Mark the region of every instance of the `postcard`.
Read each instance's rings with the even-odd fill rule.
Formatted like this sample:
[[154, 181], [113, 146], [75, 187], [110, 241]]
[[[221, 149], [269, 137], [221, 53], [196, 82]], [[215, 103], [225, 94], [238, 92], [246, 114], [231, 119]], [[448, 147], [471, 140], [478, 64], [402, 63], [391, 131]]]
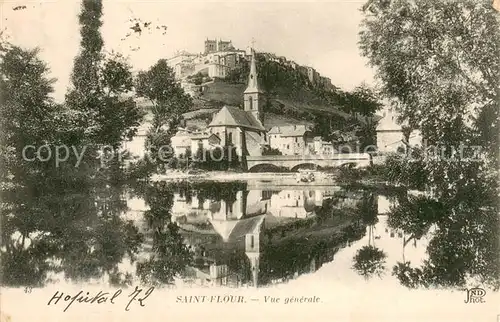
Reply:
[[78, 0], [6, 1], [1, 2], [0, 46], [1, 194], [0, 321], [397, 321], [500, 321], [499, 117], [500, 87], [500, 2], [488, 0], [404, 0], [258, 1], [203, 1]]

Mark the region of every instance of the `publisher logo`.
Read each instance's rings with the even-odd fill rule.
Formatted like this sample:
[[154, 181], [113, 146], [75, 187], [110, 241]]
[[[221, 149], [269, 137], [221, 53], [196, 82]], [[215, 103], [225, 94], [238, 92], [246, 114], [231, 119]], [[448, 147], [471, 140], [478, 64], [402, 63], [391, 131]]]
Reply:
[[466, 290], [466, 300], [464, 300], [464, 303], [484, 303], [485, 301], [483, 297], [486, 295], [486, 291], [484, 289], [480, 288], [472, 288]]

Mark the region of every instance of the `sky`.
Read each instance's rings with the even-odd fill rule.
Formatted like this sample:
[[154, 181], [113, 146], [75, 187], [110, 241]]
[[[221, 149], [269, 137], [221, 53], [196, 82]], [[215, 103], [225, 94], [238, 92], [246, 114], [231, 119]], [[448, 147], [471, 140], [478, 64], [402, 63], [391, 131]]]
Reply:
[[[159, 59], [171, 57], [178, 49], [196, 53], [202, 52], [205, 38], [231, 40], [236, 48], [245, 49], [253, 43], [257, 51], [271, 52], [295, 61], [299, 64], [315, 67], [320, 74], [331, 78], [333, 84], [348, 91], [363, 82], [373, 84], [373, 70], [367, 66], [367, 60], [361, 56], [357, 45], [359, 28], [362, 15], [359, 9], [365, 1], [359, 0], [342, 0], [299, 2], [234, 1], [230, 2], [196, 1], [183, 2], [173, 1], [104, 0], [102, 33], [106, 51], [115, 51], [127, 56], [134, 70], [145, 70]], [[74, 58], [78, 51], [80, 39], [78, 20], [80, 1], [71, 0], [19, 1], [2, 0], [0, 9], [1, 19], [0, 28], [8, 34], [12, 43], [27, 48], [40, 47], [42, 59], [47, 62], [51, 70], [51, 77], [57, 78], [54, 96], [58, 101], [62, 100], [67, 89]], [[131, 25], [130, 19], [135, 19], [151, 23], [151, 30], [126, 37]], [[18, 5], [26, 5], [26, 10], [12, 10]], [[163, 25], [167, 26], [166, 32], [155, 28]]]

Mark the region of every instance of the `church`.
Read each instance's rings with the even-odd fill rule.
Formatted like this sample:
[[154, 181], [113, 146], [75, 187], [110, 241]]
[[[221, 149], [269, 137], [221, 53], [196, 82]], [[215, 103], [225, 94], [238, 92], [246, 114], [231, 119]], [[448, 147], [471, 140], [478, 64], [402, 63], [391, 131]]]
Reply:
[[258, 84], [258, 78], [254, 51], [252, 49], [250, 70], [247, 87], [243, 94], [243, 109], [231, 106], [223, 106], [214, 116], [208, 127], [209, 132], [216, 135], [220, 140], [220, 146], [234, 146], [238, 155], [243, 157], [248, 156], [257, 156], [262, 155], [262, 147], [267, 144], [267, 135], [264, 126], [264, 117], [262, 109], [264, 104], [264, 95]]

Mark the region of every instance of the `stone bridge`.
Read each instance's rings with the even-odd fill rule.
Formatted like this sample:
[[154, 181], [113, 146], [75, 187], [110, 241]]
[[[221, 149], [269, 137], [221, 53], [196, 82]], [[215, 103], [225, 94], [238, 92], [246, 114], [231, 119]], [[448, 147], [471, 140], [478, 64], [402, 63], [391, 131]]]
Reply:
[[249, 170], [256, 170], [260, 167], [268, 166], [283, 167], [290, 169], [288, 170], [296, 171], [300, 168], [330, 168], [343, 166], [351, 163], [357, 167], [364, 167], [369, 165], [371, 161], [371, 156], [367, 153], [338, 153], [340, 154], [328, 155], [275, 155], [253, 156], [246, 156], [247, 168]]

